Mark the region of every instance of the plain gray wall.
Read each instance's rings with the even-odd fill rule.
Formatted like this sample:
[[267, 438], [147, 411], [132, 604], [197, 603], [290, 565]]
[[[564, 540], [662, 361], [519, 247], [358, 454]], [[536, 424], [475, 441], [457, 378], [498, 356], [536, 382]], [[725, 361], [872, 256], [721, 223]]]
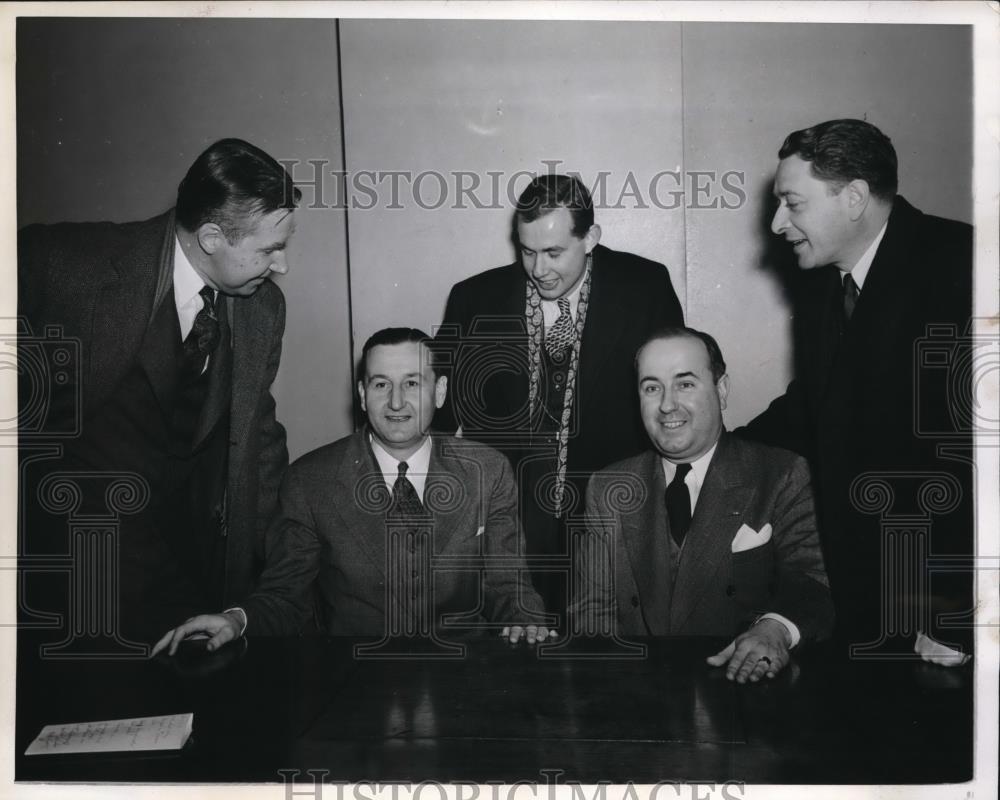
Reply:
[[[787, 132], [834, 116], [865, 116], [892, 137], [900, 154], [900, 189], [918, 208], [971, 222], [972, 64], [970, 28], [957, 26], [347, 20], [341, 23], [339, 56], [334, 20], [22, 20], [18, 20], [18, 222], [145, 218], [168, 208], [187, 165], [213, 139], [236, 134], [280, 157], [298, 159], [294, 177], [308, 182], [316, 159], [327, 173], [342, 170], [339, 105], [344, 104], [346, 169], [447, 173], [500, 171], [507, 179], [519, 170], [545, 171], [544, 159], [557, 159], [589, 183], [606, 171], [609, 199], [616, 199], [630, 172], [642, 188], [659, 170], [742, 172], [746, 203], [735, 209], [691, 209], [691, 194], [676, 208], [598, 208], [604, 243], [667, 263], [690, 323], [716, 334], [729, 362], [734, 387], [726, 420], [733, 426], [747, 420], [783, 391], [789, 377], [791, 314], [781, 280], [789, 260], [767, 231], [775, 153]], [[345, 194], [327, 174], [322, 209], [308, 186], [291, 251], [292, 271], [280, 281], [289, 304], [284, 353], [275, 392], [293, 456], [351, 430], [352, 361], [367, 335], [386, 324], [431, 327], [439, 322], [448, 290], [455, 281], [514, 259], [507, 199], [494, 208], [420, 208], [405, 185], [392, 209], [384, 184], [373, 209], [342, 209]], [[436, 184], [424, 182], [426, 200], [436, 199]]]
[[[336, 29], [335, 20], [79, 19], [21, 19], [17, 22], [18, 223], [95, 220], [123, 221], [149, 218], [173, 206], [178, 183], [194, 159], [209, 143], [229, 135], [247, 139], [280, 160], [296, 159], [295, 177], [311, 178], [310, 160], [321, 160], [334, 170], [342, 170]], [[351, 428], [350, 397], [344, 392], [351, 372], [348, 317], [345, 220], [342, 208], [314, 208], [315, 193], [307, 187], [289, 252], [290, 272], [278, 280], [287, 300], [287, 320], [280, 371], [274, 387], [280, 421], [286, 425], [291, 457], [347, 433]]]

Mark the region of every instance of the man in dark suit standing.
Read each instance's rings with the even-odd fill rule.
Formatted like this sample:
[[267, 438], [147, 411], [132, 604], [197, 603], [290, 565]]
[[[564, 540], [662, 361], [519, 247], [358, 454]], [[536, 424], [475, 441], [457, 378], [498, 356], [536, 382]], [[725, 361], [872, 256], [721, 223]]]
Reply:
[[[68, 615], [72, 627], [99, 625], [102, 637], [144, 640], [203, 604], [243, 596], [252, 585], [263, 556], [263, 536], [276, 507], [278, 485], [287, 464], [284, 429], [276, 420], [270, 389], [278, 367], [284, 322], [283, 293], [267, 278], [287, 271], [285, 250], [294, 228], [293, 210], [300, 195], [286, 171], [269, 155], [243, 140], [225, 139], [212, 144], [192, 165], [178, 188], [176, 208], [150, 220], [125, 224], [95, 223], [28, 226], [19, 233], [19, 313], [36, 335], [53, 325], [80, 347], [79, 381], [52, 385], [47, 428], [73, 431], [58, 440], [60, 457], [29, 464], [22, 501], [26, 519], [22, 543], [25, 609]], [[121, 516], [106, 573], [48, 575], [31, 572], [33, 558], [73, 552], [73, 522], [87, 517], [110, 518]], [[26, 377], [21, 382], [21, 409], [27, 411], [34, 388]], [[25, 337], [22, 358], [32, 357]], [[60, 485], [76, 487], [60, 494]]]
[[586, 530], [577, 551], [576, 590], [572, 610], [574, 633], [620, 636], [735, 636], [728, 646], [707, 661], [714, 666], [727, 665], [727, 677], [742, 683], [776, 675], [789, 661], [789, 650], [802, 641], [827, 636], [832, 625], [832, 606], [820, 548], [806, 462], [790, 452], [740, 440], [724, 432], [722, 415], [730, 391], [725, 362], [715, 340], [701, 331], [676, 327], [659, 330], [638, 351], [635, 361], [641, 417], [654, 448], [595, 473], [587, 490]]
[[516, 516], [516, 495], [509, 464], [499, 452], [467, 439], [429, 433], [430, 422], [446, 396], [447, 378], [439, 372], [426, 334], [411, 328], [388, 328], [375, 333], [364, 345], [358, 376], [358, 393], [368, 421], [364, 429], [303, 456], [290, 467], [281, 488], [281, 515], [273, 530], [266, 568], [256, 589], [236, 609], [194, 617], [162, 637], [153, 652], [168, 648], [172, 655], [181, 641], [192, 634], [208, 633], [210, 651], [248, 631], [255, 635], [296, 634], [307, 620], [315, 596], [321, 630], [334, 635], [383, 637], [386, 642], [418, 639], [428, 644], [452, 627], [497, 628], [513, 643], [544, 641], [551, 633], [538, 623], [544, 608], [528, 581], [521, 554], [523, 546]]
[[[791, 245], [803, 273], [795, 308], [795, 377], [786, 394], [741, 432], [748, 436], [794, 449], [809, 459], [816, 485], [821, 534], [837, 610], [839, 632], [855, 657], [914, 654], [944, 664], [961, 663], [972, 641], [969, 620], [948, 623], [943, 614], [962, 615], [972, 607], [970, 560], [973, 554], [970, 343], [972, 231], [969, 225], [923, 214], [897, 194], [897, 157], [889, 138], [868, 122], [842, 118], [789, 134], [780, 150], [773, 191], [779, 203], [771, 228]], [[927, 557], [959, 559], [959, 572], [933, 574]]]
[[452, 287], [438, 340], [454, 344], [450, 398], [441, 425], [461, 428], [463, 435], [494, 445], [510, 458], [516, 474], [528, 554], [549, 558], [548, 569], [533, 569], [533, 579], [550, 611], [561, 612], [567, 604], [566, 518], [580, 512], [587, 479], [595, 470], [644, 448], [646, 441], [630, 389], [632, 356], [640, 343], [658, 326], [682, 323], [682, 311], [665, 266], [637, 256], [602, 247], [589, 193], [578, 178], [552, 174], [536, 177], [520, 195], [515, 215], [515, 238], [520, 251], [520, 261], [473, 276]]

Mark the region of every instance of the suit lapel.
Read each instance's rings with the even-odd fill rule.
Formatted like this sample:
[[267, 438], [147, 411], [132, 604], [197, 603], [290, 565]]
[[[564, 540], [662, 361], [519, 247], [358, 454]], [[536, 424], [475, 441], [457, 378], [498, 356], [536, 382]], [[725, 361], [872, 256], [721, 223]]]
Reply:
[[[910, 261], [909, 251], [911, 238], [901, 218], [903, 210], [897, 206], [892, 213], [884, 236], [877, 250], [859, 297], [848, 331], [847, 342], [851, 361], [855, 364], [881, 365], [885, 359], [890, 358], [894, 336], [886, 333], [902, 330], [903, 317], [910, 302], [910, 288], [914, 283], [914, 276], [905, 275], [906, 264]], [[898, 199], [897, 204], [906, 204], [904, 200]]]
[[674, 634], [681, 632], [707, 590], [719, 584], [718, 570], [730, 560], [732, 541], [736, 533], [735, 522], [739, 520], [753, 494], [753, 488], [743, 482], [743, 472], [725, 431], [720, 439], [706, 475], [685, 541], [673, 590], [670, 631]]
[[612, 265], [608, 264], [607, 249], [599, 245], [593, 251], [591, 282], [587, 316], [581, 344], [579, 379], [580, 402], [586, 401], [600, 386], [602, 365], [615, 351], [619, 340], [626, 327], [625, 322], [628, 318], [628, 309], [624, 307], [619, 290], [619, 285], [614, 277]]
[[634, 513], [623, 516], [621, 534], [640, 596], [642, 612], [648, 629], [654, 635], [666, 635], [668, 631], [672, 579], [670, 565], [669, 544], [666, 539], [669, 534], [664, 501], [665, 481], [660, 460], [656, 453], [650, 451], [642, 455], [637, 470], [644, 486], [650, 487], [642, 504]]
[[338, 499], [336, 511], [343, 521], [346, 533], [356, 542], [358, 550], [370, 559], [384, 579], [386, 575], [386, 521], [385, 514], [389, 507], [391, 496], [369, 446], [367, 429], [363, 429], [354, 435], [337, 472], [331, 497]]
[[156, 311], [157, 286], [172, 276], [174, 239], [173, 214], [164, 216], [164, 229], [161, 236], [138, 242], [111, 262], [111, 276], [99, 289], [95, 298], [91, 331], [89, 384], [91, 396], [88, 407], [99, 408], [117, 386], [142, 346], [144, 336]]
[[228, 316], [232, 334], [231, 431], [233, 441], [242, 442], [250, 435], [250, 427], [259, 398], [271, 346], [269, 336], [273, 321], [264, 313], [258, 295], [247, 298], [226, 298]]
[[840, 385], [833, 377], [843, 349], [844, 326], [843, 319], [843, 290], [839, 271], [833, 267], [827, 267], [818, 274], [807, 278], [817, 282], [815, 299], [810, 313], [813, 318], [811, 324], [817, 328], [816, 333], [807, 336], [806, 340], [814, 350], [809, 358], [811, 373], [816, 377], [815, 396], [822, 398], [832, 386], [835, 391]]
[[[423, 494], [424, 506], [433, 517], [433, 549], [436, 554], [445, 553], [452, 549], [453, 540], [464, 531], [474, 530], [472, 526], [481, 524], [478, 516], [481, 503], [479, 492], [480, 482], [468, 476], [466, 467], [455, 448], [454, 438], [437, 435], [432, 437], [432, 450], [428, 474]], [[457, 506], [453, 503], [442, 504], [437, 498], [456, 498], [465, 495], [472, 495]], [[470, 512], [475, 517], [470, 520]]]
[[518, 362], [515, 371], [506, 373], [501, 385], [507, 416], [521, 412], [525, 415], [523, 420], [519, 419], [515, 424], [523, 431], [528, 424], [527, 409], [529, 393], [529, 384], [530, 364], [528, 360], [528, 344], [527, 321], [525, 315], [527, 278], [520, 263], [510, 265], [512, 279], [500, 306], [500, 314], [504, 322], [500, 335], [504, 337], [514, 337], [516, 342], [516, 357]]

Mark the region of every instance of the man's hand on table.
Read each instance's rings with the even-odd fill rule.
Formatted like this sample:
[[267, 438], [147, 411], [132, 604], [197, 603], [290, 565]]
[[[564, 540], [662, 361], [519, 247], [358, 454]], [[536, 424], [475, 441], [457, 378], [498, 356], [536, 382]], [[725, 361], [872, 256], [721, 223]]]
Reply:
[[543, 642], [550, 638], [557, 638], [558, 634], [555, 630], [550, 630], [544, 626], [528, 625], [524, 626], [520, 625], [505, 626], [501, 633], [501, 638], [508, 640], [511, 644], [515, 644], [519, 642], [523, 639], [530, 645]]
[[756, 682], [762, 677], [774, 678], [789, 661], [790, 633], [784, 624], [774, 619], [761, 619], [749, 629], [735, 638], [726, 648], [706, 660], [711, 666], [721, 666], [727, 664], [726, 677], [739, 683]]
[[168, 655], [174, 656], [181, 641], [193, 635], [201, 634], [210, 637], [206, 647], [209, 652], [216, 650], [225, 644], [240, 637], [245, 625], [245, 621], [238, 610], [229, 610], [221, 614], [212, 614], [200, 615], [190, 618], [181, 625], [167, 632], [155, 645], [151, 655], [154, 656], [169, 646]]

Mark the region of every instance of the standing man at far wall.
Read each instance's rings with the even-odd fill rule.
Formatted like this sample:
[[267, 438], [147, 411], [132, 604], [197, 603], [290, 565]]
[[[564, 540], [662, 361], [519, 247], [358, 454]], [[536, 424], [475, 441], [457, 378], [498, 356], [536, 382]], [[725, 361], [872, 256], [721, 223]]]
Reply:
[[633, 353], [656, 327], [682, 324], [682, 311], [664, 265], [599, 245], [602, 229], [595, 223], [592, 198], [578, 177], [550, 174], [536, 177], [519, 196], [514, 221], [520, 261], [475, 275], [454, 285], [448, 299], [439, 339], [454, 346], [450, 401], [437, 421], [444, 427], [461, 426], [463, 435], [493, 445], [509, 456], [515, 469], [528, 555], [549, 557], [546, 570], [534, 569], [532, 577], [549, 611], [562, 612], [567, 604], [568, 571], [566, 518], [580, 512], [588, 476], [605, 465], [643, 450], [647, 442], [631, 389]]

